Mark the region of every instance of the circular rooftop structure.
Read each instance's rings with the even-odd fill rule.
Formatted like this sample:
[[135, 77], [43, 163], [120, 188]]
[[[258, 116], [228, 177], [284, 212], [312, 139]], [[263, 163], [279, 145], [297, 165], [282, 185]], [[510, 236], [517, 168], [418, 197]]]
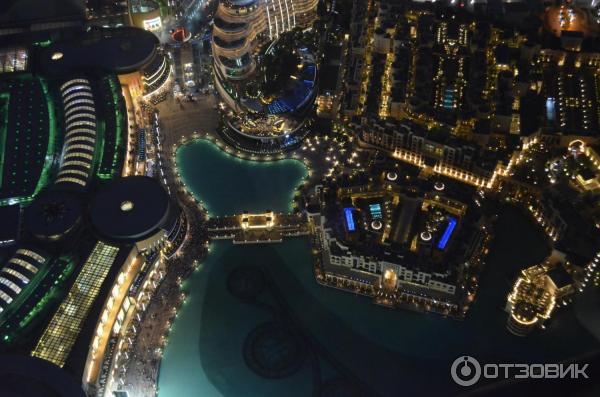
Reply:
[[82, 209], [82, 205], [77, 196], [65, 191], [49, 191], [39, 196], [25, 211], [25, 222], [28, 230], [38, 239], [56, 241], [66, 236], [70, 231], [74, 230], [81, 220]]
[[41, 56], [41, 65], [45, 72], [55, 75], [68, 75], [82, 70], [99, 68], [120, 74], [133, 72], [146, 66], [154, 59], [159, 42], [155, 35], [145, 30], [133, 27], [106, 28], [93, 28], [74, 40], [54, 43], [47, 47]]
[[101, 236], [110, 240], [135, 242], [147, 238], [163, 227], [169, 218], [170, 202], [168, 194], [157, 180], [143, 176], [133, 176], [114, 180], [98, 192], [92, 202], [90, 212], [92, 224]]
[[372, 229], [377, 230], [378, 230], [382, 229], [383, 225], [381, 221], [377, 220], [373, 220], [371, 223], [371, 225]]

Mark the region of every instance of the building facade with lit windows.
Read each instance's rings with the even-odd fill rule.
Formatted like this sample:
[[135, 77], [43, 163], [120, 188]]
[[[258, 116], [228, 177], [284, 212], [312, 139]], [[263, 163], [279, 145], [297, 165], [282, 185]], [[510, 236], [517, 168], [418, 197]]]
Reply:
[[347, 129], [363, 143], [369, 146], [385, 150], [398, 159], [423, 168], [431, 168], [433, 172], [470, 184], [487, 188], [494, 186], [497, 176], [504, 173], [509, 159], [508, 156], [492, 158], [483, 154], [484, 148], [475, 141], [458, 138], [445, 129], [430, 130], [418, 124], [406, 120], [400, 123], [393, 121], [386, 121], [363, 117], [359, 120], [348, 124]]
[[255, 52], [257, 48], [265, 43], [276, 39], [280, 34], [291, 30], [297, 27], [308, 27], [315, 19], [318, 0], [226, 0], [220, 1], [214, 20], [212, 48], [215, 64], [219, 76], [227, 79], [238, 80], [248, 77], [254, 70], [256, 66]]
[[77, 79], [71, 79], [60, 86], [65, 118], [65, 138], [58, 175], [55, 184], [70, 183], [85, 187], [91, 176], [96, 144], [96, 119], [94, 97], [90, 83], [87, 79], [81, 78]]
[[[309, 28], [316, 18], [317, 0], [227, 0], [220, 2], [214, 18], [212, 43], [213, 63], [215, 86], [226, 106], [224, 110], [227, 127], [222, 134], [226, 141], [240, 149], [260, 153], [276, 152], [298, 144], [305, 133], [302, 128], [316, 97], [317, 75], [317, 63], [312, 53], [302, 42], [300, 28]], [[275, 67], [273, 59], [283, 63]], [[285, 78], [279, 77], [286, 74]]]
[[18, 305], [35, 287], [40, 280], [45, 274], [45, 268], [48, 263], [48, 255], [36, 249], [27, 248], [23, 247], [18, 249], [14, 254], [6, 263], [0, 272], [0, 321], [4, 319], [2, 313], [11, 309]]
[[165, 99], [166, 95], [170, 92], [174, 78], [173, 68], [171, 60], [168, 54], [160, 52], [153, 61], [141, 71], [141, 79], [143, 86], [143, 99], [147, 102], [155, 104]]
[[94, 228], [102, 240], [113, 246], [119, 247], [127, 253], [119, 264], [119, 271], [110, 289], [110, 294], [106, 297], [91, 340], [83, 374], [83, 383], [86, 390], [93, 395], [102, 396], [111, 396], [113, 391], [118, 388], [120, 375], [118, 368], [126, 355], [127, 347], [137, 332], [132, 322], [133, 316], [144, 311], [154, 290], [165, 273], [165, 258], [171, 257], [181, 244], [187, 231], [187, 221], [183, 213], [171, 199], [160, 183], [149, 177], [136, 176], [113, 181], [99, 191], [92, 203], [90, 216]]

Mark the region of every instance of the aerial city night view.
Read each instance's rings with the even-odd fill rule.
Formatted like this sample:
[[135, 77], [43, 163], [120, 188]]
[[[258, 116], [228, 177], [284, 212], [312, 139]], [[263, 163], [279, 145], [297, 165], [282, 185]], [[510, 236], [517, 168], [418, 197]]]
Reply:
[[0, 0], [0, 397], [305, 397], [600, 396], [600, 0]]

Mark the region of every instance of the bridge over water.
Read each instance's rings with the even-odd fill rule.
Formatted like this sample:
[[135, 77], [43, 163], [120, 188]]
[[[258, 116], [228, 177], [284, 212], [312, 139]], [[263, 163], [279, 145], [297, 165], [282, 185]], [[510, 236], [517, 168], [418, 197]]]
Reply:
[[209, 237], [213, 239], [232, 239], [234, 244], [278, 243], [282, 241], [284, 237], [293, 237], [307, 235], [309, 234], [309, 226], [307, 216], [300, 214], [291, 214], [275, 213], [271, 211], [257, 214], [252, 214], [245, 212], [241, 214], [229, 216], [212, 218], [207, 221], [207, 229], [209, 233]]

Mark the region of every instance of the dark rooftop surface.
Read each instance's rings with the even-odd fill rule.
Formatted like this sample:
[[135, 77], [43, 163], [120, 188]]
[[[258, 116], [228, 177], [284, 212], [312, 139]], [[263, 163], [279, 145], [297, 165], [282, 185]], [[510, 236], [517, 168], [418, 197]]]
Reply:
[[592, 170], [588, 168], [581, 168], [583, 169], [579, 170], [579, 173], [584, 180], [588, 180], [593, 179], [596, 175], [596, 173]]
[[548, 275], [552, 280], [557, 287], [561, 288], [570, 284], [574, 281], [571, 276], [562, 265], [559, 264], [553, 268], [548, 272]]
[[141, 176], [134, 176], [125, 178], [120, 178], [113, 181], [99, 191], [94, 199], [90, 208], [92, 224], [103, 237], [114, 240], [136, 241], [149, 236], [164, 224], [168, 217], [170, 204], [168, 195], [158, 181], [149, 177]]
[[56, 20], [78, 18], [85, 19], [85, 0], [2, 0], [0, 3], [0, 25], [8, 24], [11, 25], [20, 25], [35, 21]]
[[322, 68], [322, 72], [320, 88], [322, 92], [331, 91], [335, 90], [337, 83], [340, 66], [328, 64]]
[[44, 238], [50, 238], [54, 236], [60, 236], [68, 232], [79, 222], [82, 212], [82, 205], [78, 198], [72, 194], [65, 191], [48, 191], [36, 199], [25, 211], [25, 220], [27, 228], [33, 235]]
[[142, 29], [131, 27], [110, 28], [112, 29], [93, 28], [76, 39], [67, 41], [54, 43], [44, 50], [40, 58], [40, 66], [48, 74], [63, 76], [91, 69], [101, 69], [112, 72], [121, 73], [128, 73], [146, 66], [153, 58], [159, 42], [155, 35]]
[[9, 206], [0, 207], [0, 246], [2, 241], [17, 240], [19, 228], [20, 209], [20, 205], [13, 205]]

